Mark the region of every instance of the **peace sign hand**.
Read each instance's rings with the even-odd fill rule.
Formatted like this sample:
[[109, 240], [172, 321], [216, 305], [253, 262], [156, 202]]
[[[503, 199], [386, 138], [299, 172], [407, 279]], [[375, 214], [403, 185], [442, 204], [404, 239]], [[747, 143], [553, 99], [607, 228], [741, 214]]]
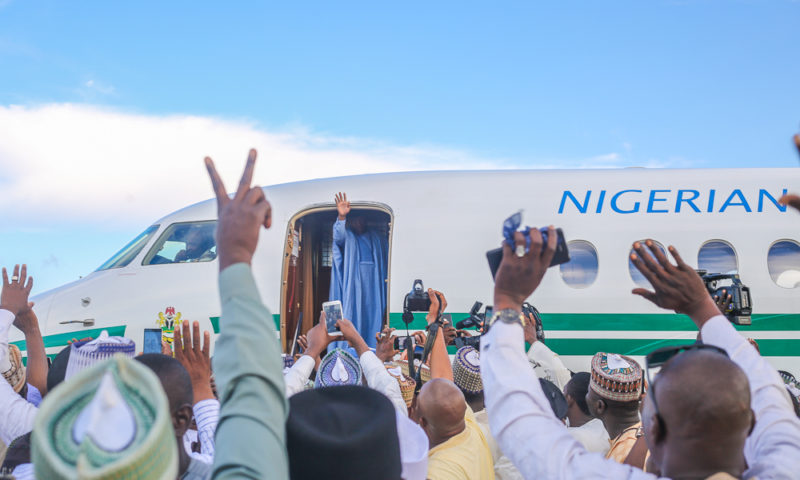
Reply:
[[229, 197], [211, 158], [205, 157], [205, 163], [216, 195], [218, 207], [217, 244], [217, 249], [220, 261], [220, 271], [235, 263], [245, 263], [250, 264], [258, 242], [259, 231], [261, 225], [268, 229], [271, 224], [271, 206], [267, 200], [262, 189], [258, 186], [250, 188], [257, 152], [252, 148], [249, 153], [245, 168], [237, 190], [233, 198]]

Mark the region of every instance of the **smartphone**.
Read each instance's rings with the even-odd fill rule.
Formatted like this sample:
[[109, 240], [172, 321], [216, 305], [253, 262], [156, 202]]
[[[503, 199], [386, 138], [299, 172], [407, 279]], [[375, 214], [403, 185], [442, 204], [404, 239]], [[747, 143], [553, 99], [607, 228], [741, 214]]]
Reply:
[[443, 322], [452, 326], [453, 325], [452, 318], [452, 314], [450, 313], [445, 313], [441, 315], [441, 318]]
[[336, 335], [341, 336], [342, 332], [337, 328], [336, 323], [343, 318], [341, 301], [333, 301], [322, 303], [323, 312], [325, 313], [326, 323], [326, 327], [328, 334], [333, 336]]
[[484, 323], [486, 324], [490, 321], [493, 316], [493, 306], [487, 305], [485, 309], [484, 319]]
[[[550, 265], [550, 267], [562, 264], [570, 261], [569, 253], [563, 232], [561, 228], [556, 228], [557, 240], [556, 250]], [[503, 252], [502, 248], [503, 247], [491, 250], [486, 253], [487, 259], [492, 276], [494, 278], [501, 262]], [[539, 231], [547, 232], [547, 228], [544, 228]]]
[[414, 344], [415, 346], [415, 341], [413, 336], [394, 336], [394, 350], [406, 350], [407, 346], [409, 341], [410, 342], [413, 350]]
[[144, 329], [143, 348], [143, 354], [156, 353], [162, 353], [162, 330], [157, 328], [156, 329], [150, 328]]

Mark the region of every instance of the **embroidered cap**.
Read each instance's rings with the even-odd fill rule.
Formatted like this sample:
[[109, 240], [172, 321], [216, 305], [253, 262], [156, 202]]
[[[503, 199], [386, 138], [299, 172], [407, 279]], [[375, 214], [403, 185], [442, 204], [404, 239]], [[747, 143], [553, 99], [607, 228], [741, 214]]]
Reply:
[[118, 353], [130, 358], [135, 357], [135, 342], [125, 337], [113, 336], [109, 336], [107, 331], [103, 330], [98, 338], [84, 342], [77, 342], [72, 344], [66, 369], [64, 380], [68, 380], [74, 375], [83, 370], [113, 357]]
[[611, 400], [623, 402], [636, 401], [640, 400], [642, 389], [642, 369], [636, 361], [629, 357], [611, 353], [598, 352], [591, 360], [591, 375], [590, 388], [601, 397]]
[[175, 479], [178, 467], [177, 450], [167, 398], [156, 375], [146, 367], [123, 356], [119, 355], [79, 373], [50, 392], [44, 400], [36, 417], [31, 440], [31, 452], [36, 478], [60, 479], [113, 479], [132, 478]]
[[471, 346], [464, 346], [457, 351], [453, 363], [453, 375], [455, 384], [465, 393], [478, 394], [483, 391], [483, 387], [480, 372], [480, 358], [479, 351]]
[[26, 381], [26, 371], [22, 361], [22, 357], [19, 349], [16, 345], [10, 344], [8, 350], [8, 360], [7, 369], [1, 373], [5, 379], [13, 388], [16, 393], [20, 392], [24, 386]]
[[[430, 366], [422, 364], [417, 360], [415, 358], [414, 362], [415, 368], [419, 369], [421, 364], [421, 371], [420, 376], [422, 385], [431, 379], [431, 375]], [[407, 360], [402, 360], [398, 362], [402, 371], [404, 375], [409, 375], [409, 368]]]
[[335, 386], [356, 385], [361, 385], [362, 371], [360, 363], [353, 355], [342, 349], [337, 348], [328, 353], [322, 360], [314, 384], [315, 388]]

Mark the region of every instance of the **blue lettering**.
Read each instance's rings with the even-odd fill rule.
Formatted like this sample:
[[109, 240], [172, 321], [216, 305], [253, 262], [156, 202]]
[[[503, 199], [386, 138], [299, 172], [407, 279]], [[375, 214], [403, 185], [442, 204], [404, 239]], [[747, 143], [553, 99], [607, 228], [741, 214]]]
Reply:
[[612, 198], [610, 203], [612, 208], [615, 212], [624, 214], [635, 213], [639, 211], [640, 206], [640, 202], [634, 202], [634, 207], [630, 210], [622, 210], [617, 206], [617, 202], [620, 196], [626, 193], [632, 192], [637, 193], [642, 193], [642, 190], [630, 189], [632, 190], [623, 190], [615, 194]]
[[[677, 214], [681, 212], [681, 203], [687, 203], [694, 211], [699, 213], [700, 209], [694, 204], [694, 200], [700, 197], [700, 192], [696, 190], [678, 190], [675, 210]], [[690, 193], [692, 194], [691, 198], [684, 198], [684, 193]]]
[[[731, 193], [727, 200], [725, 201], [720, 210], [720, 213], [722, 213], [730, 206], [740, 206], [744, 207], [746, 212], [751, 212], [751, 209], [740, 189], [734, 189]], [[733, 203], [734, 197], [738, 197], [741, 201]]]
[[657, 210], [653, 208], [654, 202], [665, 202], [668, 200], [665, 198], [656, 198], [657, 193], [667, 193], [672, 190], [651, 190], [648, 201], [647, 213], [668, 213], [668, 210]]
[[601, 190], [598, 201], [596, 211], [599, 215], [602, 211], [603, 204], [606, 193], [606, 191], [605, 190]]
[[[781, 204], [772, 196], [764, 189], [760, 189], [759, 191], [758, 212], [763, 212], [764, 197], [767, 197], [774, 205], [778, 210], [782, 212], [786, 212], [786, 206]], [[784, 188], [781, 195], [786, 195], [788, 192], [788, 190]]]
[[709, 192], [709, 196], [707, 212], [712, 214], [713, 210], [713, 207], [715, 195], [716, 190], [712, 189]]
[[567, 198], [569, 197], [574, 205], [580, 213], [585, 214], [587, 211], [589, 205], [589, 201], [591, 193], [591, 190], [588, 190], [583, 204], [579, 203], [577, 199], [572, 193], [571, 191], [564, 191], [560, 205], [558, 213], [563, 214], [564, 209]]

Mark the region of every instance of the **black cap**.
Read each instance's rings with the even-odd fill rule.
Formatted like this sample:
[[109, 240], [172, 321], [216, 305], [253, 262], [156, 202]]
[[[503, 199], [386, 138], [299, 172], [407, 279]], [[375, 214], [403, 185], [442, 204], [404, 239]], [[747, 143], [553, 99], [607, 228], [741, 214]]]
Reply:
[[548, 400], [553, 411], [556, 417], [562, 420], [567, 416], [568, 406], [565, 397], [555, 384], [545, 379], [539, 379], [543, 391]]
[[380, 480], [400, 480], [402, 468], [395, 410], [388, 398], [376, 391], [362, 386], [338, 386], [308, 390], [294, 395], [289, 400], [289, 414], [286, 426], [290, 476], [294, 480], [329, 478], [366, 478]]

